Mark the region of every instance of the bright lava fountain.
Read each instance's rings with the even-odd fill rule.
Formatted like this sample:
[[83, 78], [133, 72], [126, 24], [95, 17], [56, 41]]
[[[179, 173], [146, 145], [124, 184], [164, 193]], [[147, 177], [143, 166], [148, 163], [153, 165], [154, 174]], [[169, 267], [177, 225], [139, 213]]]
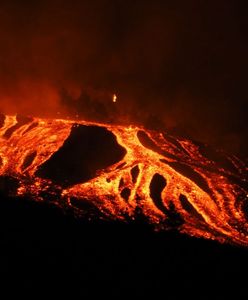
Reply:
[[[28, 197], [36, 201], [50, 201], [65, 209], [69, 208], [74, 210], [76, 215], [88, 217], [96, 217], [124, 221], [134, 220], [140, 215], [158, 230], [176, 229], [181, 232], [191, 235], [244, 246], [248, 246], [248, 226], [247, 169], [244, 162], [235, 157], [209, 147], [204, 144], [191, 141], [187, 139], [173, 137], [167, 133], [148, 130], [133, 126], [128, 127], [87, 122], [0, 115], [0, 188], [11, 197]], [[16, 183], [10, 187], [7, 183], [10, 179]]]

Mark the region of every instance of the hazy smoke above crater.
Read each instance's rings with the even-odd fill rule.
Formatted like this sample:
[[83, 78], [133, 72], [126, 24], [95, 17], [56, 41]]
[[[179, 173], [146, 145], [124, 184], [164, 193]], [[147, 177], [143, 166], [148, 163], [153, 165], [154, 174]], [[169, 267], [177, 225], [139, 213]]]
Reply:
[[[149, 127], [166, 127], [179, 133], [188, 135], [244, 155], [247, 153], [246, 105], [247, 101], [246, 74], [248, 65], [247, 58], [247, 19], [242, 1], [219, 1], [211, 4], [205, 1], [174, 1], [170, 4], [165, 1], [42, 1], [2, 1], [0, 7], [0, 35], [1, 39], [0, 56], [0, 110], [10, 113], [19, 112], [41, 116], [94, 118], [103, 121], [144, 124]], [[111, 101], [114, 92], [118, 96], [116, 104]]]

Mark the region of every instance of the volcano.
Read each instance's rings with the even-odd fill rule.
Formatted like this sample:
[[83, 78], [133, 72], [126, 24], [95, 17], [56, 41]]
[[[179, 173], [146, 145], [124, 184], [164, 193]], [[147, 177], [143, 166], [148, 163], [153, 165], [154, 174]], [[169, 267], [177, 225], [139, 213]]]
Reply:
[[166, 132], [159, 132], [135, 126], [123, 126], [81, 121], [54, 119], [42, 119], [33, 117], [9, 116], [0, 114], [0, 192], [9, 197], [30, 198], [35, 201], [52, 203], [66, 211], [71, 209], [77, 217], [90, 219], [95, 218], [124, 222], [133, 222], [140, 217], [157, 230], [173, 229], [185, 234], [244, 246], [248, 247], [248, 228], [247, 168], [244, 162], [237, 157], [212, 148], [204, 144], [186, 139], [172, 136]]

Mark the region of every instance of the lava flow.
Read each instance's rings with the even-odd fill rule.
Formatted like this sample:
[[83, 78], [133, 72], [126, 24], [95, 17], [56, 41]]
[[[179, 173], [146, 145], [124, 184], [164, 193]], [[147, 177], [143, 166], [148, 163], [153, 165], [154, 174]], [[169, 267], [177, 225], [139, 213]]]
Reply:
[[[231, 156], [202, 144], [185, 139], [172, 137], [171, 135], [133, 126], [127, 127], [94, 123], [90, 122], [53, 119], [45, 119], [0, 115], [0, 189], [7, 191], [10, 196], [21, 197], [30, 197], [37, 201], [51, 201], [64, 208], [74, 209], [77, 215], [91, 217], [94, 213], [97, 217], [125, 221], [135, 220], [140, 215], [157, 229], [162, 230], [173, 228], [190, 235], [241, 245], [248, 246], [248, 231], [247, 220], [248, 216], [247, 179], [245, 164], [235, 156]], [[7, 189], [6, 178], [16, 183]]]

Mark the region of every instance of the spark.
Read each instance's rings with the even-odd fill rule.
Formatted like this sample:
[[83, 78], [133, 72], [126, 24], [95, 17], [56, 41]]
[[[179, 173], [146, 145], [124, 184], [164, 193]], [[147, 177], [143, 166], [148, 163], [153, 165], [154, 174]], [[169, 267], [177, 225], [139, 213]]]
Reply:
[[112, 99], [113, 103], [116, 103], [117, 101], [117, 95], [115, 94], [113, 94], [113, 98]]

